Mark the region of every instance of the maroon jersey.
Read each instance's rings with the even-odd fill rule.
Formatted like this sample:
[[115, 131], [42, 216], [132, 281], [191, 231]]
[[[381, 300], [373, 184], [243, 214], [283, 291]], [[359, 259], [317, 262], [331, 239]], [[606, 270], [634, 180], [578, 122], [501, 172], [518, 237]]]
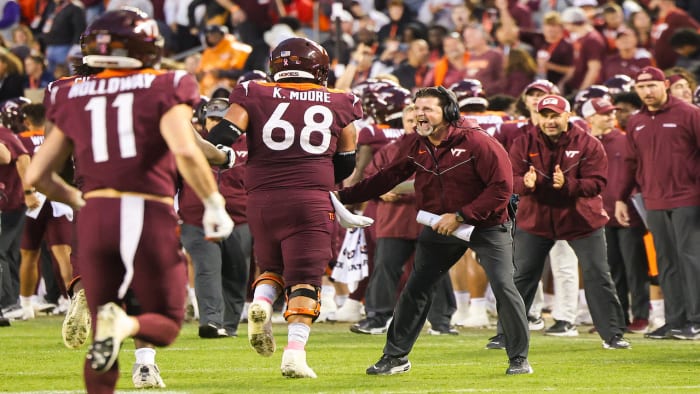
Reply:
[[504, 63], [505, 59], [503, 52], [499, 49], [494, 48], [489, 50], [482, 54], [471, 54], [469, 60], [465, 66], [465, 78], [477, 79], [482, 82], [484, 89], [488, 95], [492, 95], [502, 93], [502, 88], [504, 83], [503, 78]]
[[[247, 223], [246, 215], [247, 195], [244, 181], [246, 168], [247, 154], [247, 144], [246, 135], [243, 135], [231, 146], [236, 156], [236, 161], [234, 167], [230, 169], [221, 169], [217, 167], [212, 168], [213, 173], [218, 185], [219, 190], [226, 202], [226, 210], [235, 224], [240, 224]], [[194, 226], [201, 227], [204, 210], [204, 205], [191, 187], [184, 183], [178, 194], [179, 211], [178, 212], [183, 222]]]
[[678, 29], [685, 28], [696, 30], [700, 29], [700, 23], [680, 8], [675, 8], [664, 17], [657, 20], [653, 26], [651, 34], [655, 59], [659, 68], [664, 69], [674, 66], [678, 58], [678, 54], [673, 49], [670, 44], [671, 37]]
[[23, 187], [21, 181], [17, 172], [16, 163], [17, 158], [27, 152], [20, 140], [12, 131], [4, 127], [0, 127], [0, 144], [5, 145], [10, 152], [11, 158], [11, 162], [5, 165], [0, 165], [0, 211], [7, 211], [19, 209], [24, 205]]
[[[542, 58], [546, 59], [551, 63], [562, 66], [569, 66], [573, 65], [574, 59], [574, 45], [569, 39], [564, 37], [553, 43], [548, 43], [541, 32], [529, 30], [521, 30], [519, 36], [522, 41], [531, 45], [536, 51], [536, 58]], [[548, 68], [546, 75], [546, 79], [556, 84], [566, 75]], [[515, 95], [516, 98], [521, 93], [519, 93]]]
[[78, 79], [65, 82], [52, 88], [49, 120], [59, 127], [74, 144], [74, 155], [76, 163], [76, 177], [81, 179], [83, 192], [104, 188], [166, 196], [173, 196], [175, 189], [176, 171], [175, 160], [160, 132], [160, 120], [165, 113], [178, 104], [194, 105], [199, 99], [197, 83], [193, 76], [181, 71], [170, 72], [145, 69], [141, 70], [112, 70], [103, 72], [77, 83]]
[[404, 130], [402, 129], [391, 128], [385, 125], [370, 124], [359, 131], [357, 145], [369, 145], [373, 153], [375, 153], [384, 146], [395, 141], [404, 134]]
[[[77, 75], [59, 79], [52, 82], [45, 88], [43, 102], [45, 109], [46, 119], [50, 120], [53, 119], [53, 110], [52, 101], [57, 88], [62, 85], [69, 84], [74, 84], [81, 83], [90, 79], [93, 76], [77, 76]], [[81, 188], [82, 182], [77, 178], [74, 172], [74, 160], [72, 156], [67, 162], [60, 174], [63, 179], [70, 184], [75, 185], [79, 188]]]
[[31, 157], [35, 154], [44, 140], [44, 132], [40, 130], [30, 130], [20, 133], [18, 136], [23, 145]]
[[70, 84], [74, 84], [82, 82], [92, 78], [92, 76], [87, 76], [83, 77], [79, 76], [71, 76], [56, 80], [50, 83], [47, 86], [44, 91], [43, 102], [45, 109], [46, 119], [51, 120], [53, 117], [53, 105], [54, 95], [57, 90], [59, 86]]
[[[615, 199], [615, 190], [619, 185], [624, 177], [624, 172], [626, 169], [626, 165], [624, 161], [628, 153], [627, 137], [624, 133], [617, 129], [613, 129], [610, 133], [601, 135], [597, 137], [602, 143], [608, 159], [608, 186], [603, 190], [602, 195], [605, 209], [610, 219], [606, 226], [615, 227], [622, 227], [614, 215]], [[643, 223], [636, 209], [629, 209], [630, 223], [631, 227], [641, 227]]]
[[510, 120], [509, 116], [505, 113], [501, 111], [485, 111], [483, 112], [463, 113], [462, 115], [469, 119], [471, 119], [478, 123], [480, 127], [490, 135], [494, 136], [499, 126], [505, 122]]
[[[567, 87], [572, 91], [578, 90], [585, 77], [585, 75], [588, 70], [588, 62], [596, 60], [602, 63], [606, 52], [606, 46], [605, 41], [601, 34], [596, 30], [592, 30], [574, 42], [574, 74], [567, 84]], [[600, 80], [600, 73], [597, 79], [592, 82], [597, 84]]]
[[497, 128], [495, 134], [493, 135], [503, 146], [509, 152], [512, 144], [516, 139], [528, 133], [528, 129], [537, 127], [528, 119], [519, 119], [500, 124]]
[[[376, 238], [388, 238], [417, 239], [419, 232], [424, 227], [415, 220], [418, 210], [416, 206], [415, 193], [399, 194], [399, 200], [392, 202], [378, 201], [376, 212], [376, 219], [373, 227], [376, 233]], [[365, 170], [366, 177], [370, 177], [392, 162], [399, 154], [399, 144], [392, 143], [385, 146], [375, 153], [372, 160]]]
[[249, 192], [267, 190], [292, 189], [332, 190], [334, 183], [332, 157], [336, 151], [338, 137], [343, 129], [355, 120], [362, 117], [361, 101], [352, 94], [310, 83], [270, 83], [250, 80], [236, 86], [230, 96], [230, 102], [241, 106], [248, 112], [249, 124], [247, 129], [248, 147], [246, 186]]
[[607, 56], [604, 61], [602, 71], [601, 69], [602, 76], [601, 80], [605, 81], [618, 74], [623, 74], [634, 78], [641, 69], [647, 66], [653, 66], [652, 57], [650, 52], [643, 48], [637, 48], [634, 57], [627, 59], [623, 59], [618, 52]]

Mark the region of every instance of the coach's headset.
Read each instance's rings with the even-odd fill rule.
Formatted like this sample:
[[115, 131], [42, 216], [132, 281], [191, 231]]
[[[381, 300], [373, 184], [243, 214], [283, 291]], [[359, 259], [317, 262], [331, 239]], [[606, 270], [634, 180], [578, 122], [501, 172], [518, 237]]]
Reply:
[[453, 124], [459, 120], [461, 115], [459, 105], [456, 98], [455, 94], [449, 91], [442, 86], [438, 86], [437, 89], [440, 94], [442, 94], [446, 101], [446, 103], [443, 107], [443, 117], [448, 123]]

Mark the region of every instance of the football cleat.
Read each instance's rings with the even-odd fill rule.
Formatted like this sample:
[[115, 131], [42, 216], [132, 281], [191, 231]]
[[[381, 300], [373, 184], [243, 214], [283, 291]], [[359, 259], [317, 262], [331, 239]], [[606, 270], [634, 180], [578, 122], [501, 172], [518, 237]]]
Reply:
[[282, 359], [281, 370], [283, 376], [290, 378], [317, 378], [317, 376], [313, 370], [307, 365], [306, 358], [306, 351], [304, 350], [285, 349]]
[[132, 367], [132, 381], [136, 389], [137, 388], [164, 388], [166, 387], [160, 375], [157, 365], [153, 364], [137, 364]]
[[111, 302], [99, 307], [98, 309], [95, 333], [93, 343], [90, 347], [86, 357], [89, 362], [92, 369], [99, 373], [105, 372], [112, 368], [118, 357], [120, 348], [123, 340], [130, 336], [133, 328], [133, 323], [130, 318], [119, 306]]
[[267, 357], [271, 356], [276, 350], [275, 340], [272, 331], [272, 324], [271, 320], [272, 312], [272, 304], [262, 301], [253, 301], [248, 310], [248, 338], [251, 345], [256, 351], [260, 355]]
[[65, 346], [71, 349], [76, 349], [84, 345], [90, 332], [91, 326], [91, 318], [87, 303], [84, 289], [81, 289], [73, 294], [69, 306], [62, 325], [62, 338]]

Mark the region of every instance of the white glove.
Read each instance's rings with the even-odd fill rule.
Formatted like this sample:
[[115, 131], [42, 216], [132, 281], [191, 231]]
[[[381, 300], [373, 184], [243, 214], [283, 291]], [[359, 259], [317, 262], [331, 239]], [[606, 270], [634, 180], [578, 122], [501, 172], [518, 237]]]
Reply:
[[218, 241], [229, 236], [233, 230], [234, 224], [227, 212], [225, 208], [225, 201], [222, 195], [217, 191], [208, 196], [203, 202], [205, 210], [203, 216], [203, 226], [205, 238], [212, 241]]
[[235, 151], [230, 147], [221, 144], [217, 144], [216, 148], [226, 154], [227, 159], [225, 163], [219, 166], [222, 168], [232, 168], [235, 164], [236, 158]]
[[374, 220], [368, 217], [354, 214], [344, 207], [344, 205], [338, 200], [333, 192], [330, 192], [330, 197], [335, 210], [336, 218], [342, 227], [347, 228], [363, 227], [367, 227], [373, 224]]

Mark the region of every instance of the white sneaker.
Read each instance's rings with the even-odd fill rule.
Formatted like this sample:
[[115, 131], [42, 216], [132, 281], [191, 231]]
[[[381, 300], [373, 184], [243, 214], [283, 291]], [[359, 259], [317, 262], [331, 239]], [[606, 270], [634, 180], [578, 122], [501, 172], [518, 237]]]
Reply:
[[475, 314], [469, 313], [468, 318], [461, 321], [456, 322], [455, 325], [463, 327], [472, 328], [487, 328], [491, 325], [488, 315], [485, 310], [481, 313], [477, 313]]
[[105, 372], [113, 366], [118, 357], [120, 348], [123, 340], [129, 337], [134, 328], [134, 324], [130, 317], [115, 303], [111, 302], [98, 307], [95, 335], [93, 342], [88, 351], [86, 358], [90, 363], [90, 367], [97, 372]]
[[457, 310], [452, 316], [451, 321], [451, 325], [460, 326], [461, 326], [461, 322], [467, 320], [469, 316], [469, 307], [467, 303], [464, 307], [460, 307], [458, 306]]
[[253, 301], [248, 310], [248, 338], [251, 345], [257, 353], [263, 356], [268, 357], [274, 353], [276, 348], [275, 341], [272, 331], [272, 324], [271, 320], [272, 312], [272, 304], [262, 301]]
[[166, 387], [160, 375], [157, 365], [153, 364], [137, 364], [132, 367], [132, 380], [135, 388], [164, 388]]
[[35, 318], [35, 310], [30, 306], [28, 307], [22, 307], [12, 310], [4, 315], [6, 318], [16, 320], [29, 320]]
[[86, 341], [90, 332], [91, 326], [91, 318], [87, 303], [84, 289], [81, 289], [73, 294], [69, 306], [62, 325], [62, 338], [65, 346], [71, 349], [76, 349], [82, 347]]
[[321, 322], [334, 321], [336, 320], [335, 315], [338, 309], [333, 298], [333, 295], [328, 296], [324, 296], [322, 292], [321, 299], [321, 305], [320, 312], [319, 316], [315, 322], [319, 323]]
[[43, 297], [33, 296], [31, 300], [31, 304], [35, 313], [49, 313], [58, 306], [56, 304], [47, 302]]
[[342, 306], [338, 308], [335, 314], [335, 320], [341, 322], [346, 322], [355, 323], [362, 320], [362, 310], [363, 306], [361, 302], [348, 298]]
[[62, 315], [66, 314], [70, 305], [70, 303], [69, 299], [62, 295], [61, 295], [58, 300], [58, 304], [57, 305], [50, 313], [52, 315]]
[[281, 369], [283, 377], [296, 378], [317, 378], [317, 376], [313, 370], [307, 365], [306, 358], [306, 350], [299, 350], [285, 349], [282, 360]]
[[654, 317], [650, 316], [649, 321], [649, 325], [647, 329], [647, 332], [651, 332], [665, 325], [665, 320], [664, 316], [660, 316], [660, 317], [656, 316]]
[[490, 325], [489, 316], [487, 310], [486, 302], [481, 302], [477, 303], [473, 302], [468, 309], [467, 318], [460, 321], [455, 322], [455, 325], [464, 327], [473, 328], [488, 328]]

